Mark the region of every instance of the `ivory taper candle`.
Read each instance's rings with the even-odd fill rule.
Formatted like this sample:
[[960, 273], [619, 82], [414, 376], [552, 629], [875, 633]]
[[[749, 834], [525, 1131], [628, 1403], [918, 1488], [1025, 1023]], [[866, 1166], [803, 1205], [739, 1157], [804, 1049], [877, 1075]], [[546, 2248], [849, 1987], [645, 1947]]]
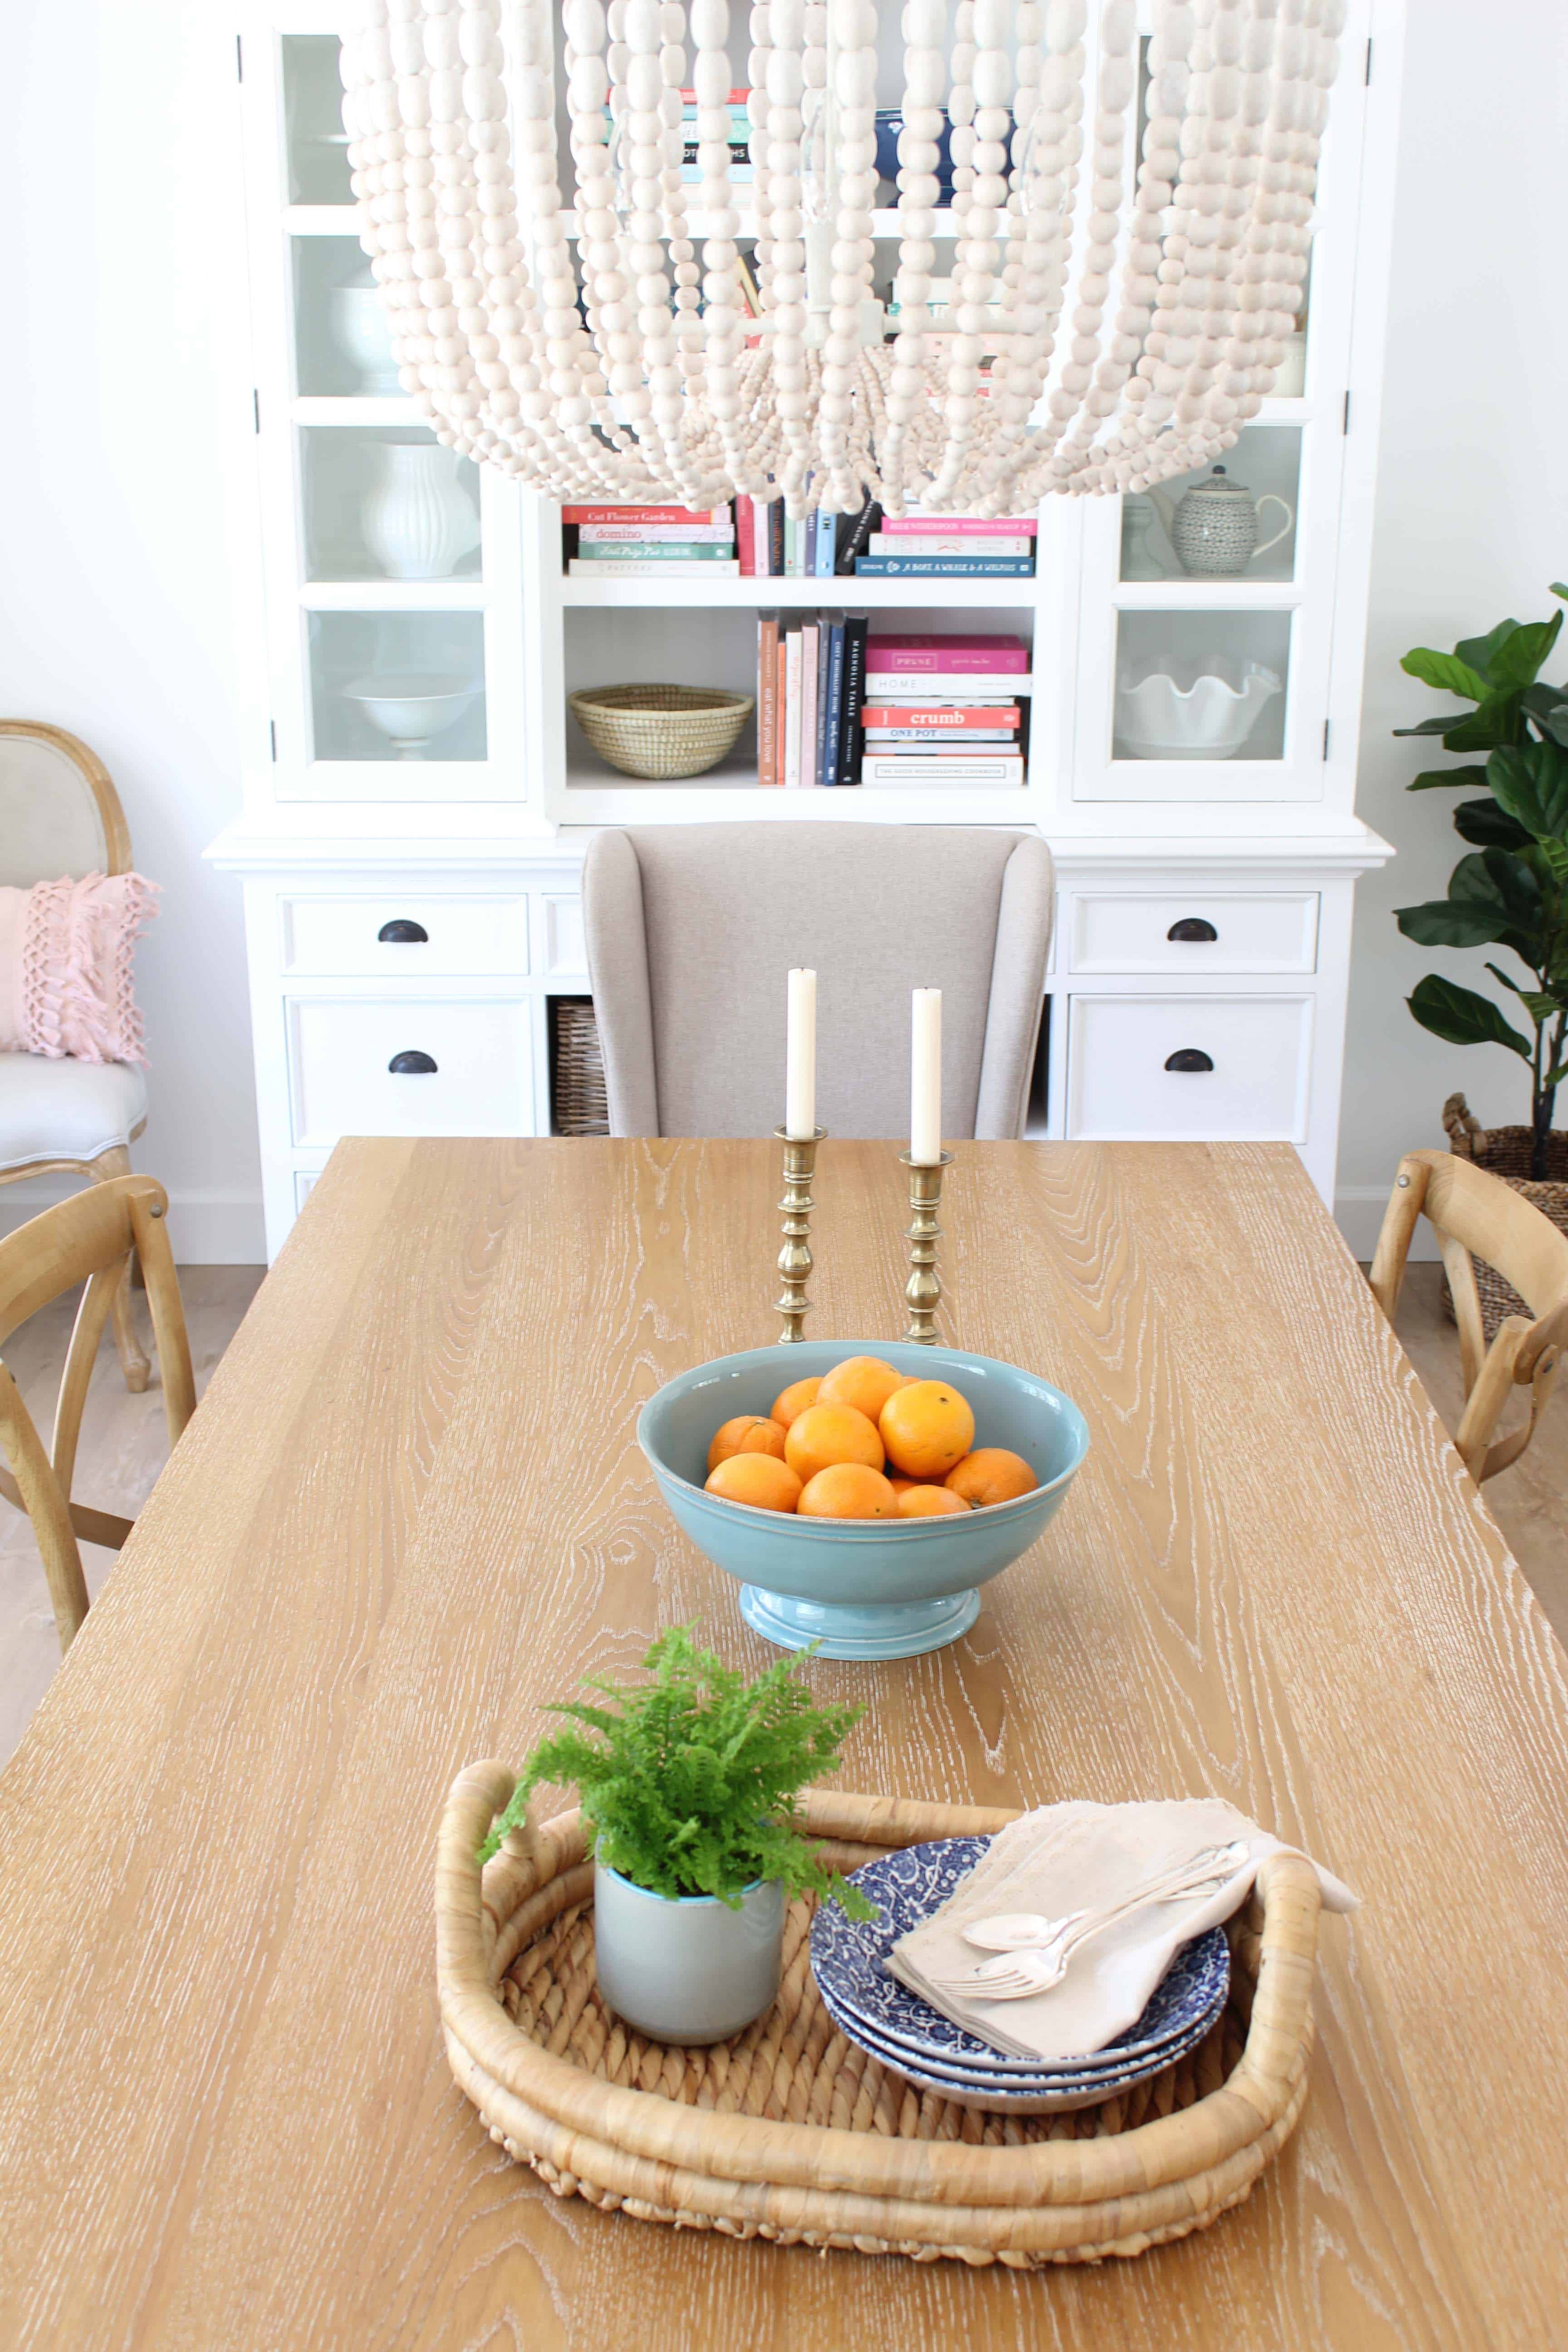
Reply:
[[942, 995], [940, 990], [920, 988], [912, 992], [912, 1024], [910, 1160], [917, 1166], [936, 1166], [942, 1159]]
[[789, 971], [787, 986], [785, 1133], [790, 1139], [811, 1139], [816, 1132], [816, 975], [815, 970], [796, 968]]

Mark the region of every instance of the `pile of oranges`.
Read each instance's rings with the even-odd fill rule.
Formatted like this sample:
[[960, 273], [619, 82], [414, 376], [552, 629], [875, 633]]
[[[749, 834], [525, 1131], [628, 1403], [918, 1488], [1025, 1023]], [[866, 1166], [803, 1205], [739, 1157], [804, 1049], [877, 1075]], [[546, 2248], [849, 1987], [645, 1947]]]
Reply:
[[780, 1392], [768, 1416], [744, 1414], [727, 1421], [715, 1433], [709, 1450], [706, 1490], [729, 1500], [774, 1511], [833, 1518], [919, 1518], [957, 1513], [1016, 1499], [1039, 1483], [1026, 1462], [1005, 1448], [973, 1446], [975, 1418], [968, 1402], [951, 1382], [900, 1374], [880, 1358], [849, 1357], [823, 1377], [798, 1380]]

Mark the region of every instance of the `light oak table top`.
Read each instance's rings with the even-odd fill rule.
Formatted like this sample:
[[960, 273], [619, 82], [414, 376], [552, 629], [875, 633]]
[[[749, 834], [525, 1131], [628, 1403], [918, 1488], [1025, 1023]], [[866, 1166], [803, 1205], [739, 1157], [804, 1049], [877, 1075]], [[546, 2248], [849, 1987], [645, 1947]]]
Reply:
[[[692, 1617], [731, 1661], [765, 1663], [723, 1580], [667, 1520], [634, 1443], [638, 1404], [675, 1370], [772, 1336], [777, 1148], [756, 1143], [373, 1142], [336, 1153], [0, 1787], [0, 2335], [9, 2352], [985, 2352], [1542, 2348], [1568, 2331], [1563, 2105], [1568, 2046], [1568, 1664], [1297, 1163], [1284, 1147], [962, 1146], [943, 1198], [946, 1336], [1047, 1372], [1084, 1407], [1094, 1447], [1067, 1507], [957, 1646], [891, 1665], [810, 1663], [817, 1691], [865, 1703], [843, 1784], [984, 1804], [1219, 1793], [1311, 1849], [1362, 1892], [1363, 1910], [1323, 1924], [1320, 2048], [1302, 2127], [1246, 2206], [1205, 2232], [1126, 2263], [1030, 2275], [731, 2242], [562, 2202], [494, 2147], [448, 2076], [436, 2021], [431, 1902], [434, 1832], [449, 1780], [479, 1756], [519, 1760], [580, 1675], [632, 1666], [658, 1628]], [[907, 1197], [891, 1147], [829, 1143], [818, 1166], [814, 1333], [863, 1342], [898, 1335]]]

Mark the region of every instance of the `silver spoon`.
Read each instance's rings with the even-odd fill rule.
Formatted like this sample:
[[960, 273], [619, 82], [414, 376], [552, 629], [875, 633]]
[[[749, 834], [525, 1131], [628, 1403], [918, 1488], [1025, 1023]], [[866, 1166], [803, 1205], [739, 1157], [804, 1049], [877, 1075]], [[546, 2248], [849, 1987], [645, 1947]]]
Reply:
[[[962, 1930], [966, 1941], [984, 1950], [1005, 1953], [1035, 1949], [1055, 1943], [1064, 1932], [1091, 1914], [1082, 1909], [1056, 1919], [1026, 1913], [991, 1916]], [[1132, 1890], [1111, 1908], [1118, 1914], [1129, 1905], [1145, 1900], [1174, 1900], [1187, 1890], [1174, 1883], [1201, 1869], [1206, 1874], [1238, 1869], [1249, 1852], [1244, 1841], [1233, 1841], [1222, 1845], [1210, 1845]]]

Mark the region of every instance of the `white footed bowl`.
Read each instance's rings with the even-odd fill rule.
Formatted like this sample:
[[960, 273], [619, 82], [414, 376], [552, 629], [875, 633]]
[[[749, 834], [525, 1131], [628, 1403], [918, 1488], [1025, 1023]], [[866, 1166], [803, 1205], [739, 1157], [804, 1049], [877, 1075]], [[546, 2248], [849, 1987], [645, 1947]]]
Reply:
[[418, 757], [426, 742], [454, 724], [472, 702], [480, 688], [447, 674], [393, 674], [358, 678], [343, 688], [343, 698], [359, 705], [371, 723], [393, 742], [400, 757]]
[[1239, 684], [1223, 673], [1227, 664], [1205, 669], [1184, 684], [1166, 671], [1152, 673], [1135, 685], [1122, 683], [1118, 689], [1118, 731], [1122, 746], [1134, 757], [1195, 760], [1230, 758], [1247, 742], [1264, 708], [1283, 689], [1279, 677], [1258, 663], [1249, 663], [1241, 673]]

